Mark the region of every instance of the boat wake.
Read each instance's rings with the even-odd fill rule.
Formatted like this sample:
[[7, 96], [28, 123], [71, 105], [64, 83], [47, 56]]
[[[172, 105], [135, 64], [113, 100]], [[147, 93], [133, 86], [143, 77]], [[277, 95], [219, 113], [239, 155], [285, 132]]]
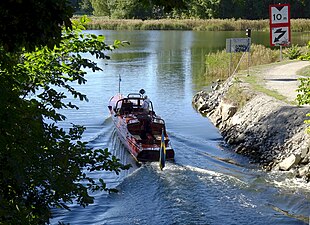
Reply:
[[284, 190], [292, 192], [296, 192], [301, 191], [304, 193], [308, 193], [308, 194], [310, 198], [310, 182], [307, 182], [301, 178], [296, 178], [294, 173], [290, 172], [278, 171], [274, 171], [266, 174], [266, 180], [269, 184]]

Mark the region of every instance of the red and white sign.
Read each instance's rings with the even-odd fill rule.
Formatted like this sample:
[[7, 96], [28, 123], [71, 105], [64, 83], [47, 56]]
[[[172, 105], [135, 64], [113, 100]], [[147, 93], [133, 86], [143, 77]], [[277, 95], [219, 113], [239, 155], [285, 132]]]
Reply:
[[288, 4], [277, 4], [273, 5], [269, 5], [270, 22], [270, 45], [273, 46], [277, 45], [281, 45], [285, 46], [290, 44], [291, 42], [290, 21], [290, 5]]

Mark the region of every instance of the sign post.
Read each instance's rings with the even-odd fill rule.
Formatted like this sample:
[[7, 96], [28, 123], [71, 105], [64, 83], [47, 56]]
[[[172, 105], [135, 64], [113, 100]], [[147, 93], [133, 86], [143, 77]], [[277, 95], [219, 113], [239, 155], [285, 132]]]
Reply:
[[290, 20], [290, 5], [288, 4], [275, 4], [269, 6], [270, 24], [270, 45], [273, 46], [280, 46], [280, 60], [282, 60], [282, 46], [286, 46], [290, 45], [291, 41]]
[[[231, 75], [232, 54], [232, 53], [243, 52], [250, 52], [251, 40], [251, 38], [249, 37], [247, 38], [232, 38], [226, 39], [226, 52], [229, 53], [230, 53], [230, 60], [229, 71], [229, 75]], [[249, 60], [248, 62], [248, 72], [249, 70]]]

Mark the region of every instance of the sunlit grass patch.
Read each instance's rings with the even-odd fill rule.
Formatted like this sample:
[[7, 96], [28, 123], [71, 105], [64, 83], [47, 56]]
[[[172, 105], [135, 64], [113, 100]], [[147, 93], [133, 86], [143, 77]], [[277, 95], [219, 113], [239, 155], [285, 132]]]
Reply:
[[[263, 78], [264, 76], [265, 71], [269, 69], [271, 65], [266, 66], [268, 67], [260, 66], [258, 66], [251, 69], [250, 74], [248, 77], [246, 71], [241, 71], [238, 75], [237, 77], [243, 81], [241, 82], [248, 83], [250, 86], [251, 90], [261, 93], [265, 94], [278, 100], [283, 101], [289, 104], [291, 104], [294, 102], [289, 102], [286, 97], [277, 92], [277, 91], [266, 88], [265, 82]], [[277, 63], [277, 65], [279, 65], [283, 63], [282, 61], [281, 63]]]
[[301, 76], [305, 76], [310, 77], [310, 66], [307, 66], [297, 71], [297, 74]]
[[239, 109], [241, 109], [252, 97], [252, 95], [244, 89], [240, 83], [236, 82], [228, 89], [228, 91], [225, 96], [225, 98], [230, 99], [228, 100]]

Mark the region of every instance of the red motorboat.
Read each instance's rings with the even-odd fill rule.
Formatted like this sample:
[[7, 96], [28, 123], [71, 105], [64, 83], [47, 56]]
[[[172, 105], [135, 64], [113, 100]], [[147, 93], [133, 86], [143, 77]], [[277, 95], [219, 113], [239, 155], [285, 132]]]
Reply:
[[118, 135], [121, 141], [137, 162], [160, 161], [160, 153], [162, 148], [165, 147], [165, 159], [170, 160], [174, 160], [174, 151], [171, 146], [169, 138], [166, 131], [165, 122], [162, 118], [157, 115], [153, 109], [153, 104], [149, 100], [148, 109], [143, 111], [142, 105], [145, 98], [143, 89], [138, 93], [130, 93], [126, 97], [121, 94], [117, 94], [110, 99], [108, 107]]

